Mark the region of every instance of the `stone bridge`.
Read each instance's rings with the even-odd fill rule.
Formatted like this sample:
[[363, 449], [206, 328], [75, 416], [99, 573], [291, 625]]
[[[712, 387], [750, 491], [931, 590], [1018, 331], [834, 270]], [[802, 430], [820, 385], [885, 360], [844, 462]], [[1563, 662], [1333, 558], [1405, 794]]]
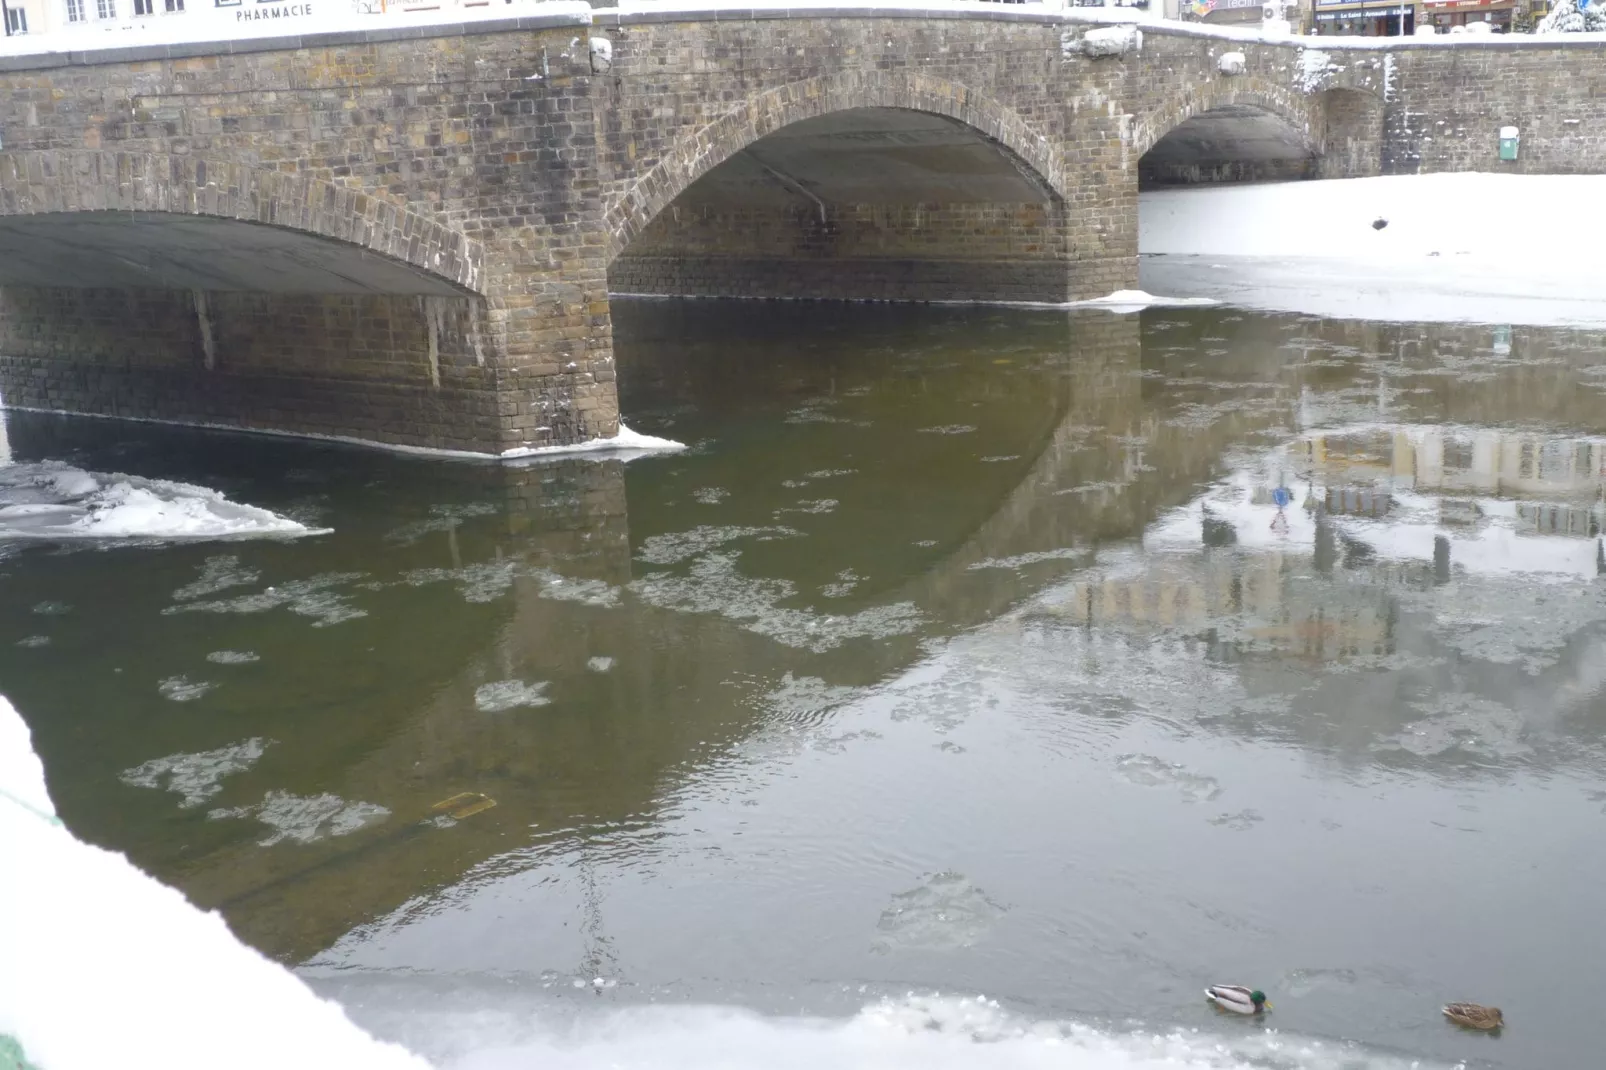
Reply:
[[[8, 405], [343, 437], [493, 456], [614, 435], [618, 426], [608, 293], [1064, 302], [1135, 284], [1139, 184], [1478, 169], [1601, 171], [1598, 131], [1606, 126], [1606, 71], [1598, 43], [1531, 39], [1330, 43], [1240, 40], [1169, 25], [1133, 33], [1060, 12], [978, 5], [978, 10], [826, 9], [559, 13], [491, 22], [0, 58], [0, 394]], [[1522, 160], [1495, 162], [1496, 129], [1522, 127]]]

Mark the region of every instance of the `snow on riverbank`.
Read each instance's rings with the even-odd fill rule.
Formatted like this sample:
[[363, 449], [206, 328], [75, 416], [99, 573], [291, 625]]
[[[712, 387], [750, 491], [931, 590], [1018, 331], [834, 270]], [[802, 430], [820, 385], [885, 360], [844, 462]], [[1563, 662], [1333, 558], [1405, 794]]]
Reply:
[[5, 948], [5, 966], [0, 971], [0, 1037], [15, 1037], [28, 1061], [43, 1070], [215, 1070], [287, 1069], [429, 1070], [426, 1063], [397, 1045], [376, 1041], [350, 1022], [341, 1007], [314, 994], [300, 978], [236, 941], [219, 914], [200, 912], [177, 891], [147, 876], [123, 856], [80, 842], [56, 819], [40, 761], [31, 746], [28, 728], [8, 702], [0, 696], [0, 844], [4, 845], [7, 878], [0, 882], [0, 947]]
[[1606, 176], [1549, 176], [1464, 173], [1191, 188], [1146, 192], [1140, 202], [1141, 281], [1147, 290], [1207, 297], [1244, 306], [1356, 318], [1606, 326], [1606, 297], [1591, 267], [1606, 238], [1606, 217], [1586, 210], [1559, 217], [1553, 208], [1569, 204], [1589, 205], [1606, 195]]
[[150, 538], [187, 540], [320, 534], [328, 529], [313, 529], [264, 509], [233, 502], [211, 489], [183, 483], [121, 475], [94, 474], [56, 461], [0, 466], [0, 539], [105, 539]]

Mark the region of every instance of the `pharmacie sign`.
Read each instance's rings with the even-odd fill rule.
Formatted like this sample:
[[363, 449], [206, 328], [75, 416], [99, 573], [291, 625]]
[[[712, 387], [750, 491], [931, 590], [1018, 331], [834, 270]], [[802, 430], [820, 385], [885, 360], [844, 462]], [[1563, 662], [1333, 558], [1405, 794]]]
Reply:
[[313, 12], [313, 5], [307, 0], [292, 3], [287, 0], [256, 0], [255, 4], [247, 6], [243, 0], [215, 0], [215, 6], [219, 8], [236, 8], [235, 17], [238, 22], [295, 18], [310, 16]]

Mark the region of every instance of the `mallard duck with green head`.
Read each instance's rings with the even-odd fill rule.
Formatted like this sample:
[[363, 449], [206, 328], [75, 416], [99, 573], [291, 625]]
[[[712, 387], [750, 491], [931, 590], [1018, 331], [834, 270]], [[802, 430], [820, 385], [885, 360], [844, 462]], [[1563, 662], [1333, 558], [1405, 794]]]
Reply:
[[1272, 1007], [1262, 991], [1238, 985], [1223, 984], [1209, 986], [1205, 991], [1208, 1000], [1219, 1008], [1241, 1014], [1250, 1015], [1260, 1014]]
[[1501, 1028], [1504, 1024], [1502, 1011], [1498, 1008], [1471, 1003], [1459, 1002], [1446, 1005], [1442, 1008], [1442, 1013], [1452, 1021], [1459, 1025], [1478, 1030], [1489, 1031]]

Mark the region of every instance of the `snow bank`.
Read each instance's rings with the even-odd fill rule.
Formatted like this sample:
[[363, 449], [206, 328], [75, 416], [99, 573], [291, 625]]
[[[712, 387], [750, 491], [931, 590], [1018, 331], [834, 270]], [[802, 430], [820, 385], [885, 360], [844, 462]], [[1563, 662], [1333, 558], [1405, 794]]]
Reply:
[[314, 529], [268, 511], [234, 502], [207, 488], [176, 482], [91, 473], [57, 461], [0, 466], [0, 539], [115, 539], [128, 538], [207, 539], [318, 534], [328, 529]]
[[[1594, 267], [1598, 249], [1606, 246], [1606, 216], [1586, 211], [1573, 214], [1565, 225], [1536, 225], [1529, 207], [1535, 204], [1592, 204], [1606, 196], [1606, 176], [1464, 173], [1191, 188], [1144, 192], [1140, 206], [1141, 279], [1147, 289], [1212, 297], [1228, 303], [1322, 315], [1388, 320], [1453, 321], [1580, 325], [1606, 325], [1606, 306]], [[1494, 152], [1495, 129], [1489, 129], [1489, 149]]]
[[289, 1066], [303, 1070], [428, 1070], [428, 1064], [399, 1046], [375, 1040], [350, 1022], [338, 1004], [319, 998], [293, 974], [236, 941], [219, 915], [198, 911], [178, 892], [145, 875], [123, 856], [79, 842], [56, 818], [27, 727], [7, 701], [0, 696], [0, 842], [5, 848], [6, 878], [0, 882], [0, 947], [5, 948], [5, 967], [0, 972], [0, 1034], [20, 1041], [25, 1058], [43, 1070], [283, 1070]]

